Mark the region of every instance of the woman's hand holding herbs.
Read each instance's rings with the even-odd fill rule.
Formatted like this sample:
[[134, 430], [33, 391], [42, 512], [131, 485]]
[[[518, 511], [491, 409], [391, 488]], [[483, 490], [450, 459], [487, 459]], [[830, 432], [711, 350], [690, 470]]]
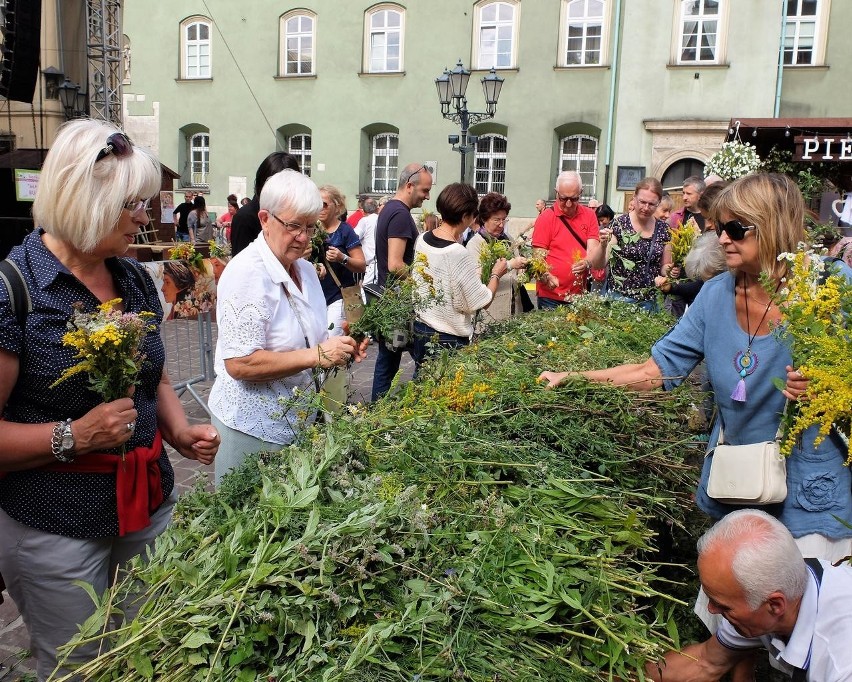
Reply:
[[[127, 397], [100, 404], [78, 419], [72, 422], [71, 427], [75, 442], [75, 450], [78, 455], [90, 452], [99, 452], [120, 446], [127, 442], [133, 434], [138, 414], [131, 398]], [[133, 429], [127, 426], [133, 424]]]
[[508, 268], [515, 270], [521, 270], [525, 268], [527, 264], [528, 259], [521, 256], [518, 256], [511, 259], [508, 263]]
[[809, 381], [799, 370], [795, 370], [789, 365], [785, 368], [787, 373], [785, 389], [782, 392], [785, 397], [791, 401], [807, 400], [806, 392], [808, 387]]
[[495, 275], [500, 278], [507, 273], [508, 269], [508, 264], [506, 258], [498, 258], [494, 264], [491, 270], [491, 274]]
[[582, 376], [580, 373], [574, 372], [563, 372], [543, 371], [536, 380], [541, 383], [546, 383], [546, 388], [551, 389], [556, 387], [565, 382], [567, 379]]
[[317, 346], [317, 367], [324, 369], [347, 364], [351, 358], [358, 362], [365, 356], [366, 352], [364, 340], [359, 345], [351, 336], [341, 336], [328, 339]]

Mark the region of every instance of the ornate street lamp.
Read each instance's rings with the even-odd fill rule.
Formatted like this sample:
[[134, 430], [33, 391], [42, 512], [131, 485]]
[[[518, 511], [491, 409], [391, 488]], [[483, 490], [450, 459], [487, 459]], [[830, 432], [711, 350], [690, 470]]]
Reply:
[[452, 71], [445, 70], [435, 81], [443, 118], [450, 120], [461, 126], [461, 135], [449, 135], [448, 142], [453, 146], [453, 151], [459, 151], [461, 156], [461, 183], [466, 181], [466, 155], [474, 150], [478, 137], [469, 134], [470, 126], [495, 116], [497, 103], [504, 79], [498, 76], [494, 68], [481, 79], [486, 105], [486, 112], [469, 112], [467, 106], [466, 92], [471, 74], [460, 60]]
[[77, 110], [77, 96], [81, 87], [73, 82], [66, 76], [63, 83], [57, 88], [60, 100], [62, 104], [66, 121], [75, 118]]

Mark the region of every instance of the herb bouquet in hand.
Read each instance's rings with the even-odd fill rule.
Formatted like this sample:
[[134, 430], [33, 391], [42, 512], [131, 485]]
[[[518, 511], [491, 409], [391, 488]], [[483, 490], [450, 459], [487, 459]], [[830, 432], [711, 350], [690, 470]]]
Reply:
[[519, 284], [523, 285], [529, 282], [544, 281], [550, 271], [550, 267], [541, 249], [535, 249], [525, 240], [518, 241], [518, 250], [520, 255], [528, 260], [523, 272], [520, 272], [517, 280]]
[[504, 258], [508, 260], [512, 258], [511, 243], [505, 240], [496, 239], [492, 240], [486, 239], [481, 248], [479, 255], [479, 262], [481, 270], [481, 279], [484, 284], [488, 283], [493, 268], [495, 264], [500, 258]]
[[442, 292], [435, 287], [433, 279], [428, 269], [428, 258], [422, 253], [417, 255], [406, 276], [397, 276], [389, 274], [381, 296], [371, 299], [368, 291], [368, 303], [360, 319], [349, 327], [351, 336], [358, 341], [368, 336], [384, 340], [395, 348], [403, 348], [412, 340], [411, 329], [416, 313], [443, 300]]
[[[834, 429], [843, 439], [847, 448], [847, 466], [852, 460], [852, 451], [849, 447], [849, 436], [852, 423], [852, 292], [852, 284], [816, 253], [803, 247], [798, 252], [781, 254], [779, 260], [786, 259], [789, 265], [788, 276], [785, 285], [775, 298], [784, 319], [775, 331], [791, 345], [793, 364], [809, 381], [806, 399], [791, 404], [785, 417], [785, 430], [782, 453], [789, 455], [796, 440], [810, 426], [819, 424], [819, 435], [815, 442], [816, 446]], [[776, 386], [783, 390], [785, 381], [776, 378]]]
[[80, 358], [79, 363], [64, 370], [61, 376], [52, 384], [51, 388], [79, 373], [87, 372], [89, 388], [100, 396], [104, 402], [110, 402], [127, 396], [129, 390], [136, 382], [145, 359], [142, 346], [146, 334], [155, 328], [148, 321], [155, 315], [151, 312], [123, 313], [117, 308], [122, 299], [114, 299], [99, 305], [96, 311], [91, 313], [84, 312], [81, 304], [76, 304], [72, 317], [68, 324], [69, 331], [63, 335], [63, 344], [76, 350], [75, 358]]

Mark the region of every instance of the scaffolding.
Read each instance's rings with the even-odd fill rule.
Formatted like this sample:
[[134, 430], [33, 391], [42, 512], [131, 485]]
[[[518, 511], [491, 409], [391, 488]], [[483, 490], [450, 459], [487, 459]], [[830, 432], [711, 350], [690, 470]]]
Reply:
[[121, 14], [121, 0], [87, 0], [87, 53], [91, 117], [112, 123], [117, 126], [122, 127], [122, 96], [121, 89], [123, 74], [123, 68]]

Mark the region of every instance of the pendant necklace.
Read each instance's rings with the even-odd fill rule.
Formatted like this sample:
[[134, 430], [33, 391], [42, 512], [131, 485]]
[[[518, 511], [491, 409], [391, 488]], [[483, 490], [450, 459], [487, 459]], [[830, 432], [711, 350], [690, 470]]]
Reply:
[[762, 316], [752, 335], [750, 331], [750, 321], [748, 303], [748, 288], [747, 277], [744, 275], [744, 292], [745, 300], [748, 344], [746, 349], [737, 353], [734, 359], [734, 366], [740, 377], [738, 382], [730, 397], [735, 401], [745, 403], [747, 399], [745, 383], [745, 377], [751, 375], [758, 366], [758, 355], [752, 352], [752, 345], [772, 305], [773, 301], [771, 295]]

